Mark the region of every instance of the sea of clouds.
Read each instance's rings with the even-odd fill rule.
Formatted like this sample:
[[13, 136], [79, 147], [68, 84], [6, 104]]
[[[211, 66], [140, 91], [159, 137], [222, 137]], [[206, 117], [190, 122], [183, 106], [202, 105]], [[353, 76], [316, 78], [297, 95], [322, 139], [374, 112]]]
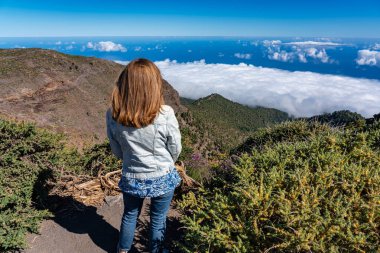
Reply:
[[359, 113], [366, 117], [370, 117], [380, 112], [380, 81], [376, 80], [364, 79], [314, 73], [310, 72], [293, 72], [271, 68], [258, 67], [241, 63], [237, 65], [225, 64], [208, 64], [204, 61], [181, 63], [174, 61], [166, 60], [156, 62], [166, 80], [174, 86], [181, 96], [195, 99], [206, 96], [212, 93], [217, 93], [231, 100], [251, 106], [261, 106], [279, 109], [285, 111], [294, 116], [309, 116], [346, 109]]
[[[375, 114], [380, 113], [380, 81], [376, 80], [298, 71], [294, 72], [272, 68], [259, 67], [242, 63], [236, 65], [230, 64], [207, 64], [204, 60], [184, 63], [179, 63], [174, 60], [168, 60], [154, 62], [160, 69], [164, 78], [179, 92], [180, 96], [195, 99], [207, 96], [213, 93], [217, 93], [233, 101], [250, 106], [260, 106], [279, 109], [297, 117], [308, 117], [338, 110], [348, 110], [359, 113], [366, 117], [371, 117]], [[115, 61], [121, 64], [127, 65], [127, 61]]]

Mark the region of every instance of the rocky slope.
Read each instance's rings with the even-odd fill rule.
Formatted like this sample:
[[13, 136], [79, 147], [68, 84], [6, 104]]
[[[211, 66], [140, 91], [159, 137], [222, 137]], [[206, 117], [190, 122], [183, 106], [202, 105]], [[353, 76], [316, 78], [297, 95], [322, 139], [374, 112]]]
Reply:
[[[114, 62], [90, 57], [75, 56], [63, 54], [52, 50], [34, 49], [5, 49], [0, 51], [0, 114], [6, 117], [35, 122], [40, 126], [67, 133], [71, 142], [80, 147], [85, 144], [91, 144], [103, 141], [105, 137], [105, 113], [109, 105], [112, 88], [123, 66]], [[166, 103], [172, 106], [177, 113], [181, 107], [178, 92], [169, 84], [165, 81], [164, 88], [164, 94]]]

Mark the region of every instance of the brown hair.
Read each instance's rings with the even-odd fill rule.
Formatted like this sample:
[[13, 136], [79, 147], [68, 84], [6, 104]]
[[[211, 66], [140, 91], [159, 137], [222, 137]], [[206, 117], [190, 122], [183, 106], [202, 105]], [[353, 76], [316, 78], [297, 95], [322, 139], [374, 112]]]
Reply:
[[164, 103], [162, 88], [162, 77], [159, 69], [154, 63], [147, 59], [139, 58], [130, 62], [121, 73], [113, 90], [111, 99], [112, 109], [112, 115], [115, 120], [120, 123], [127, 126], [132, 126], [138, 128], [151, 124], [154, 120], [161, 107]]

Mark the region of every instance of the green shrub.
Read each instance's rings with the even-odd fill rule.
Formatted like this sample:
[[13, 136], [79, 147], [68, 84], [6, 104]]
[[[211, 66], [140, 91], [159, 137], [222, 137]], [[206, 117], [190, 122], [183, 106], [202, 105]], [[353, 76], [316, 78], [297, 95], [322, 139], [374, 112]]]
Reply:
[[301, 121], [296, 121], [261, 130], [244, 146], [245, 150], [229, 169], [221, 168], [214, 174], [221, 175], [230, 173], [233, 180], [228, 181], [219, 177], [213, 180], [217, 183], [206, 186], [197, 193], [189, 192], [179, 204], [186, 215], [181, 216], [185, 231], [183, 242], [179, 243], [184, 252], [376, 252], [380, 247], [380, 161], [379, 146], [380, 126], [379, 122], [365, 128], [345, 130], [331, 128], [326, 125], [311, 124]]
[[55, 154], [54, 159], [52, 159], [53, 164], [57, 167], [63, 168], [65, 171], [69, 171], [73, 172], [78, 175], [83, 174], [94, 176], [97, 176], [100, 170], [104, 173], [121, 169], [122, 165], [122, 161], [117, 158], [112, 152], [110, 148], [109, 141], [107, 140], [102, 143], [91, 146], [86, 148], [80, 153], [77, 149], [71, 148], [64, 148], [60, 151]]
[[0, 251], [15, 249], [25, 246], [25, 236], [26, 232], [37, 232], [39, 222], [45, 217], [49, 216], [48, 210], [37, 210], [35, 201], [39, 201], [40, 194], [35, 192], [36, 182], [50, 169], [49, 156], [60, 146], [59, 141], [62, 137], [58, 135], [52, 135], [47, 132], [36, 129], [35, 125], [24, 123], [18, 124], [8, 121], [0, 120]]
[[292, 143], [298, 141], [306, 141], [313, 138], [317, 135], [329, 134], [333, 129], [326, 124], [320, 124], [317, 122], [308, 122], [304, 120], [300, 120], [295, 123], [290, 121], [284, 122], [275, 126], [271, 128], [260, 128], [254, 133], [243, 143], [237, 147], [231, 150], [231, 154], [237, 154], [245, 152], [250, 152], [253, 148], [257, 149], [261, 149], [266, 146], [281, 142], [287, 142]]
[[37, 233], [41, 219], [52, 215], [44, 206], [49, 191], [45, 185], [47, 179], [54, 180], [61, 170], [70, 171], [76, 174], [84, 174], [96, 176], [101, 168], [105, 172], [121, 169], [121, 162], [112, 153], [108, 141], [86, 148], [81, 154], [77, 149], [66, 147], [63, 135], [54, 134], [36, 127], [33, 123], [16, 123], [0, 119], [0, 251], [15, 250], [25, 247], [25, 234], [29, 232]]
[[331, 113], [326, 113], [319, 115], [313, 116], [309, 118], [305, 118], [306, 120], [311, 121], [317, 121], [321, 123], [326, 123], [332, 126], [345, 126], [343, 127], [354, 125], [362, 121], [365, 121], [365, 118], [361, 115], [357, 113], [349, 111], [350, 110], [343, 110], [339, 111], [335, 111]]
[[288, 114], [279, 110], [271, 108], [258, 107], [252, 108], [229, 100], [218, 94], [212, 94], [208, 96], [186, 104], [192, 115], [193, 125], [197, 126], [200, 132], [208, 133], [207, 136], [213, 143], [215, 147], [214, 148], [224, 152], [229, 152], [230, 148], [245, 140], [247, 136], [254, 132], [258, 128], [270, 125], [290, 119]]

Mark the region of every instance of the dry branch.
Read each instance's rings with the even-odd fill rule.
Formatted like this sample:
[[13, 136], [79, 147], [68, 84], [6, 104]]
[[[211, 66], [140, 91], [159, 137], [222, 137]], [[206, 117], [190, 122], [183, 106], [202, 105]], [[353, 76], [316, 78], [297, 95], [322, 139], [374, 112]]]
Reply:
[[[113, 196], [118, 194], [122, 191], [117, 186], [121, 176], [121, 169], [104, 174], [101, 166], [97, 177], [91, 177], [87, 175], [73, 175], [73, 174], [61, 171], [62, 175], [60, 176], [58, 181], [54, 183], [54, 188], [51, 193], [63, 196], [71, 196], [76, 200], [86, 205], [98, 205], [102, 204], [106, 196]], [[186, 174], [186, 170], [183, 162], [178, 162], [175, 166], [182, 179], [181, 190], [184, 192], [200, 186], [202, 185]]]

